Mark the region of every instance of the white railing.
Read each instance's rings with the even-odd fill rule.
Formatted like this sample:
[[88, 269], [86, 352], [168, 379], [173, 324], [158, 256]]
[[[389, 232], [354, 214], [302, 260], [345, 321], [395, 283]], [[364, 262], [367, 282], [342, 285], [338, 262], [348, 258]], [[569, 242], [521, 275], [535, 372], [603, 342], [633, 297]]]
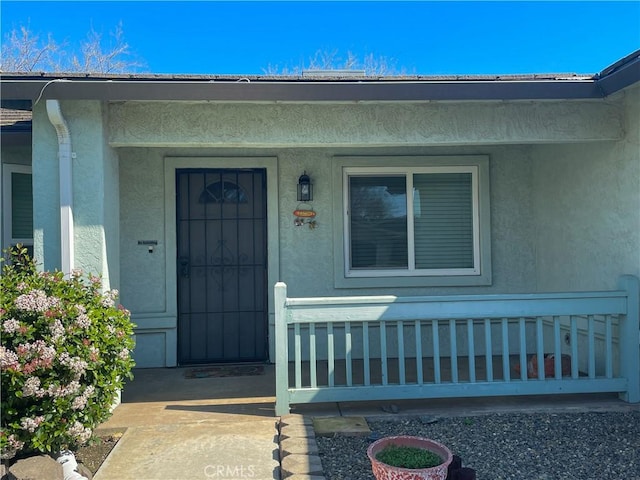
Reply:
[[276, 415], [284, 415], [296, 403], [542, 394], [616, 392], [627, 402], [640, 402], [639, 283], [636, 277], [625, 275], [619, 280], [619, 291], [507, 295], [479, 295], [420, 297], [371, 296], [349, 297], [288, 298], [285, 283], [275, 285], [276, 357]]

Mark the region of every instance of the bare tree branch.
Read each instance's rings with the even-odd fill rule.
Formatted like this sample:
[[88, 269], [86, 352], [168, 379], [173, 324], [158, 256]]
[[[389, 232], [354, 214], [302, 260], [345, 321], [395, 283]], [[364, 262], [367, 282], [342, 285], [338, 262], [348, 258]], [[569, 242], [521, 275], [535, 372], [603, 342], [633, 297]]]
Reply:
[[285, 66], [281, 67], [280, 65], [276, 64], [268, 64], [268, 66], [262, 69], [264, 75], [271, 76], [298, 76], [302, 73], [302, 68], [298, 66], [292, 67]]
[[28, 27], [22, 26], [19, 31], [15, 29], [5, 36], [5, 41], [2, 46], [2, 58], [0, 64], [0, 70], [5, 71], [27, 72], [36, 71], [63, 71], [93, 73], [122, 73], [135, 71], [145, 65], [134, 59], [129, 46], [124, 40], [123, 25], [119, 23], [110, 35], [111, 41], [108, 45], [104, 45], [102, 35], [91, 28], [86, 39], [80, 45], [79, 51], [67, 49], [67, 44], [58, 45], [49, 34], [46, 42], [40, 42], [38, 36], [33, 34]]
[[1, 49], [0, 70], [5, 71], [24, 71], [28, 72], [40, 69], [50, 69], [54, 64], [53, 56], [59, 52], [60, 47], [49, 35], [46, 42], [42, 42], [36, 34], [35, 36], [27, 26], [23, 26], [18, 30], [15, 29], [6, 35]]
[[350, 70], [360, 70], [364, 71], [366, 76], [387, 76], [402, 75], [406, 74], [406, 69], [397, 69], [395, 60], [389, 57], [374, 55], [372, 52], [364, 56], [362, 62], [354, 52], [348, 50], [344, 57], [341, 56], [338, 50], [317, 50], [309, 60], [308, 64], [297, 67], [293, 70], [286, 67], [282, 68], [278, 65], [270, 65], [262, 71], [270, 75], [287, 75], [298, 74], [302, 71], [313, 70], [337, 70], [341, 69]]

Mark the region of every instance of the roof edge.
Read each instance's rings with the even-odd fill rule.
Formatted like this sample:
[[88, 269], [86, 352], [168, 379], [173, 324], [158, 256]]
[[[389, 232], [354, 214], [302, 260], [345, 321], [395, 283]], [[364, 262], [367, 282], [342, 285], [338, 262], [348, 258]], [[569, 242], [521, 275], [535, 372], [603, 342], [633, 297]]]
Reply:
[[0, 73], [2, 103], [25, 99], [35, 103], [43, 99], [121, 101], [163, 101], [298, 102], [393, 102], [450, 101], [548, 100], [597, 99], [606, 97], [640, 80], [640, 50], [636, 50], [596, 75], [565, 74], [433, 76], [320, 78], [210, 75], [145, 75], [122, 74], [116, 75], [90, 74]]
[[640, 49], [636, 51], [609, 66], [596, 76], [596, 82], [598, 86], [602, 91], [605, 97], [617, 92], [636, 82], [640, 81]]
[[560, 79], [553, 80], [547, 79], [499, 81], [458, 80], [446, 81], [380, 81], [338, 82], [334, 81], [300, 82], [264, 81], [257, 82], [177, 80], [132, 80], [128, 79], [96, 80], [60, 78], [49, 80], [39, 80], [0, 76], [3, 100], [31, 99], [34, 103], [46, 99], [57, 99], [119, 101], [218, 101], [247, 102], [383, 102], [521, 100], [588, 99], [602, 97], [601, 93], [592, 79]]

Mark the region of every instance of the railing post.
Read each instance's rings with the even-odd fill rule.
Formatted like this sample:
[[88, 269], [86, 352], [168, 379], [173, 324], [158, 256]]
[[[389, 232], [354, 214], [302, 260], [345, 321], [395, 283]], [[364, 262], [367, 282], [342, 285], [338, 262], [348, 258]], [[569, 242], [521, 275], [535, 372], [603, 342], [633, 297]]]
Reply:
[[274, 288], [275, 320], [276, 384], [276, 397], [275, 412], [276, 416], [280, 416], [288, 414], [290, 410], [288, 388], [288, 330], [286, 306], [287, 290], [286, 284], [282, 282], [277, 282]]
[[620, 277], [618, 284], [619, 288], [627, 292], [627, 312], [625, 320], [620, 323], [619, 332], [620, 360], [620, 372], [622, 377], [627, 379], [628, 383], [627, 391], [620, 394], [621, 399], [630, 403], [636, 403], [640, 402], [640, 283], [637, 277], [630, 275], [625, 275]]

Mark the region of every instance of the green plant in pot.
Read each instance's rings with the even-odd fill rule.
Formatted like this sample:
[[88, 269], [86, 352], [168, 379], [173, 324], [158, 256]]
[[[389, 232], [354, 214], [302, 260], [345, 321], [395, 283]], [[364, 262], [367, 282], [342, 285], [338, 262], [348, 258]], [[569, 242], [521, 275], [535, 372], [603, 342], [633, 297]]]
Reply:
[[372, 465], [372, 469], [376, 480], [445, 480], [448, 472], [448, 467], [453, 458], [452, 452], [445, 446], [435, 441], [421, 437], [407, 436], [394, 436], [380, 439], [372, 443], [367, 450], [367, 454]]

